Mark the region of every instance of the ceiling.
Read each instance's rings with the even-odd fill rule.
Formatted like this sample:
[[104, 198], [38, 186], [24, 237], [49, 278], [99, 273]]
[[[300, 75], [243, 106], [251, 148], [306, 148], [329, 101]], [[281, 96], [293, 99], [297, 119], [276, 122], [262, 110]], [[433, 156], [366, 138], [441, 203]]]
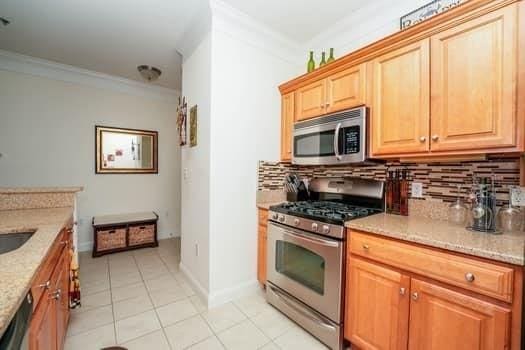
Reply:
[[[143, 81], [136, 68], [140, 64], [152, 65], [162, 70], [162, 75], [154, 84], [175, 89], [181, 89], [181, 68], [182, 58], [178, 51], [185, 34], [191, 29], [191, 25], [198, 16], [202, 16], [207, 4], [206, 0], [0, 0], [0, 17], [9, 18], [12, 22], [8, 27], [0, 26], [0, 49], [19, 53], [139, 81]], [[227, 3], [293, 40], [302, 44], [337, 21], [347, 16], [352, 11], [366, 4], [367, 0], [285, 0], [223, 0]]]
[[321, 32], [340, 20], [350, 15], [350, 13], [368, 4], [373, 0], [223, 0], [224, 2], [246, 14], [266, 24], [274, 30], [301, 44], [305, 43]]

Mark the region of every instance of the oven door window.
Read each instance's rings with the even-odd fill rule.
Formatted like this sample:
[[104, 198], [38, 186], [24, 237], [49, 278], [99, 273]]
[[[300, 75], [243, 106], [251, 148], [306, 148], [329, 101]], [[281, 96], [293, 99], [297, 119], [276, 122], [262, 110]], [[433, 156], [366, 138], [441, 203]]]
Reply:
[[301, 246], [288, 242], [280, 240], [276, 242], [276, 257], [275, 268], [277, 272], [282, 274], [309, 289], [321, 295], [324, 295], [325, 265], [325, 261], [323, 257]]

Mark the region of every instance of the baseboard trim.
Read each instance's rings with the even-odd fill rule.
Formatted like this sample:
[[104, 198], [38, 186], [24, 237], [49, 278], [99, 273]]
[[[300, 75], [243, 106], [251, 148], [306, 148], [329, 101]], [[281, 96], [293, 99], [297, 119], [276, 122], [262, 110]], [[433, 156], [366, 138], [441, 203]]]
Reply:
[[179, 266], [180, 270], [184, 276], [185, 276], [188, 281], [190, 285], [194, 290], [199, 298], [209, 307], [208, 304], [208, 290], [201, 285], [199, 281], [195, 278], [188, 268], [181, 262], [180, 261]]
[[253, 280], [251, 281], [239, 284], [230, 288], [226, 288], [212, 293], [208, 296], [208, 308], [219, 306], [244, 296], [252, 294], [257, 292], [260, 288], [259, 284], [257, 280]]

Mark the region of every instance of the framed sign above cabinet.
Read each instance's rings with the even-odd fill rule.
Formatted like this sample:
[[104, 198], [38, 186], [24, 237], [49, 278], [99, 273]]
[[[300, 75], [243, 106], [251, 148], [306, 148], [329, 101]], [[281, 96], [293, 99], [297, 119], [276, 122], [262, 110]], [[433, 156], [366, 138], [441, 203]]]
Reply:
[[95, 170], [97, 174], [154, 174], [158, 173], [158, 131], [153, 131], [99, 126], [95, 126], [96, 162], [96, 166]]

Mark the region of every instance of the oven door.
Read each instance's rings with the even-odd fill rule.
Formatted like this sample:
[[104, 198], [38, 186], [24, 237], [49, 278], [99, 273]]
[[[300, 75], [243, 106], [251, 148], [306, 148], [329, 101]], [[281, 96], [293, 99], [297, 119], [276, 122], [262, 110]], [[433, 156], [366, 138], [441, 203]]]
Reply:
[[341, 323], [341, 315], [342, 271], [343, 242], [298, 230], [272, 222], [270, 222], [268, 228], [268, 255], [267, 262], [268, 280], [275, 285], [335, 322]]
[[292, 147], [293, 163], [307, 165], [325, 165], [334, 164], [357, 163], [366, 161], [366, 118], [350, 118], [336, 122], [316, 124], [304, 127], [300, 127], [306, 122], [296, 124], [293, 135], [293, 143]]

